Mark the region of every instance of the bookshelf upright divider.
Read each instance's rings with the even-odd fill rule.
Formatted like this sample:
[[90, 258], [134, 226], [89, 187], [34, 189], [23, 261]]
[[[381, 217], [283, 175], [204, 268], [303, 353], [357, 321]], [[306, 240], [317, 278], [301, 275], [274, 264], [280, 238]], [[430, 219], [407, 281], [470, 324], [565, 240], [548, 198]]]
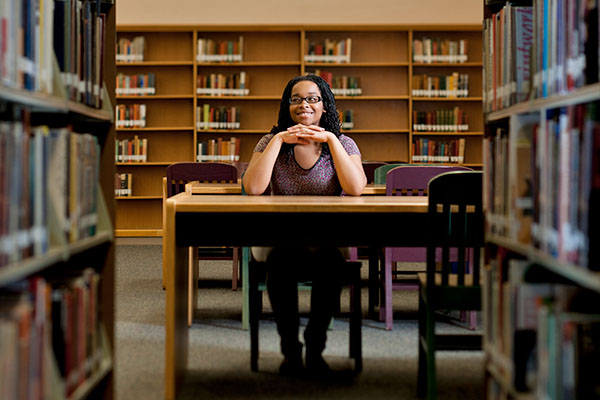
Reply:
[[[484, 210], [486, 215], [485, 264], [482, 302], [486, 377], [486, 399], [532, 399], [595, 398], [599, 389], [597, 377], [589, 373], [600, 352], [600, 259], [598, 251], [599, 230], [596, 223], [598, 211], [600, 146], [600, 76], [598, 69], [598, 3], [559, 0], [552, 4], [537, 0], [527, 3], [499, 3], [486, 1], [484, 5], [484, 78], [483, 82], [485, 131], [483, 148], [484, 170]], [[582, 30], [588, 32], [583, 37], [577, 34]]]
[[[6, 11], [23, 13], [18, 15], [3, 15], [4, 35], [23, 28], [18, 24], [22, 17], [32, 22], [21, 32], [27, 45], [17, 47], [10, 38], [0, 36], [7, 45], [0, 50], [3, 68], [0, 78], [0, 284], [0, 337], [3, 360], [13, 360], [10, 368], [2, 371], [2, 394], [8, 398], [44, 398], [76, 400], [90, 398], [112, 399], [114, 395], [114, 207], [113, 184], [114, 178], [115, 32], [115, 7], [112, 1], [85, 2], [80, 8], [76, 2], [40, 1], [40, 10], [15, 8], [10, 0]], [[64, 13], [71, 15], [72, 24], [65, 25]], [[30, 48], [36, 42], [40, 51]], [[83, 33], [74, 30], [78, 25]]]
[[[148, 104], [147, 127], [130, 135], [151, 135], [147, 162], [132, 164], [117, 163], [118, 172], [133, 174], [133, 191], [131, 197], [117, 197], [117, 236], [161, 236], [161, 181], [167, 164], [180, 161], [216, 160], [214, 153], [200, 154], [206, 146], [211, 149], [234, 138], [239, 142], [239, 161], [242, 166], [250, 160], [255, 143], [275, 125], [281, 92], [288, 80], [298, 74], [317, 73], [329, 81], [335, 94], [344, 132], [357, 142], [364, 160], [416, 163], [413, 156], [413, 141], [429, 138], [431, 151], [445, 152], [448, 157], [422, 159], [419, 163], [459, 163], [454, 159], [450, 162], [448, 142], [462, 138], [466, 142], [463, 164], [477, 169], [481, 168], [483, 125], [480, 98], [419, 99], [412, 95], [413, 71], [424, 70], [450, 74], [457, 71], [467, 72], [475, 85], [470, 92], [481, 91], [481, 27], [468, 25], [395, 26], [232, 26], [121, 26], [117, 28], [119, 38], [132, 39], [137, 36], [143, 36], [149, 59], [140, 65], [118, 62], [118, 72], [139, 69], [156, 72], [156, 99], [146, 97], [142, 100]], [[160, 69], [169, 69], [169, 51], [156, 51], [157, 45], [161, 50], [167, 47], [178, 49], [179, 62], [190, 60], [192, 71], [186, 70], [192, 80], [186, 93], [193, 92], [189, 103], [194, 111], [188, 116], [191, 127], [189, 131], [180, 131], [173, 126], [168, 132], [158, 132], [150, 104], [160, 104], [166, 110], [168, 104], [180, 100], [160, 98], [165, 92], [182, 94], [183, 75], [159, 77]], [[413, 61], [412, 41], [418, 37], [462, 39], [469, 41], [467, 62], [455, 60], [438, 65], [438, 61], [427, 64]], [[472, 120], [468, 131], [444, 132], [416, 132], [413, 128], [413, 110], [434, 112], [446, 105], [465, 108]], [[216, 55], [199, 59], [199, 46], [203, 49], [213, 45], [234, 48], [239, 41], [243, 42], [241, 59], [231, 56], [221, 62]], [[204, 115], [212, 113], [232, 113], [234, 107], [239, 113], [239, 127], [227, 120], [228, 125], [205, 126]], [[232, 93], [200, 86], [208, 79], [221, 79], [228, 82], [246, 82], [245, 91], [238, 89]], [[316, 54], [307, 57], [308, 53], [318, 47], [331, 49], [334, 55], [328, 59]], [[192, 41], [192, 48], [175, 42], [184, 35]], [[127, 138], [128, 130], [118, 130], [118, 138]], [[175, 153], [168, 148], [175, 145], [181, 150]], [[176, 112], [185, 113], [180, 106]], [[127, 98], [127, 102], [140, 101]]]

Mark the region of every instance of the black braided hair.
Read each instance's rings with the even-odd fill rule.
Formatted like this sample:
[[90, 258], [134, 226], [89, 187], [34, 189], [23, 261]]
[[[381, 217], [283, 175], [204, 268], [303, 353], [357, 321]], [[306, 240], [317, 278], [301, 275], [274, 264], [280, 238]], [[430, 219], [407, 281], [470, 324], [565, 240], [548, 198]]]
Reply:
[[[307, 75], [297, 76], [291, 79], [287, 84], [283, 92], [280, 105], [277, 124], [273, 126], [270, 133], [275, 134], [281, 132], [296, 124], [291, 117], [289, 101], [293, 87], [299, 82], [304, 81], [310, 81], [315, 83], [320, 89], [324, 112], [319, 122], [319, 126], [332, 133], [338, 138], [341, 134], [341, 124], [335, 102], [335, 97], [328, 83], [322, 77], [312, 74]], [[280, 152], [289, 151], [295, 145], [284, 143]], [[325, 142], [322, 148], [323, 153], [329, 153], [329, 148]]]

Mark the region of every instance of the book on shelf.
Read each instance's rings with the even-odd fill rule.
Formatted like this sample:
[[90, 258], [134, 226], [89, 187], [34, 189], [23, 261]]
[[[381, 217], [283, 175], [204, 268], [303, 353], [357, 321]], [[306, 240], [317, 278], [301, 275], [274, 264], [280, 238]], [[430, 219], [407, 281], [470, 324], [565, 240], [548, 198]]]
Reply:
[[572, 90], [598, 81], [600, 73], [598, 69], [598, 40], [600, 33], [598, 29], [598, 6], [596, 1], [589, 2], [578, 0], [554, 2], [536, 1], [533, 8], [534, 33], [533, 56], [531, 73], [532, 81], [532, 93], [538, 98], [567, 92]]
[[467, 132], [469, 129], [469, 121], [467, 113], [458, 107], [455, 107], [451, 109], [440, 109], [433, 111], [423, 111], [413, 110], [413, 132]]
[[[566, 295], [558, 293], [553, 297], [541, 303], [539, 310], [539, 316], [537, 330], [537, 357], [538, 361], [537, 382], [535, 393], [538, 398], [596, 398], [600, 389], [600, 383], [593, 372], [595, 363], [600, 353], [600, 346], [598, 342], [600, 335], [600, 314], [591, 305], [598, 302], [597, 293], [591, 295], [581, 290], [572, 290]], [[569, 301], [580, 305], [565, 304], [565, 298]], [[576, 301], [579, 296], [584, 298]]]
[[209, 38], [198, 38], [197, 43], [196, 56], [196, 60], [201, 63], [216, 62], [243, 62], [244, 37], [241, 34], [236, 42], [236, 40], [216, 40]]
[[[66, 399], [69, 395], [98, 369], [103, 355], [100, 337], [99, 308], [99, 274], [91, 268], [87, 268], [82, 271], [75, 271], [76, 276], [50, 279], [37, 275], [16, 284], [12, 284], [3, 291], [0, 307], [0, 331], [2, 338], [0, 345], [4, 360], [12, 363], [0, 366], [0, 378], [4, 384], [2, 388], [3, 398], [54, 398], [57, 392]], [[61, 380], [56, 382], [55, 375]]]
[[139, 96], [156, 95], [156, 88], [155, 75], [154, 73], [127, 75], [120, 73], [116, 77], [116, 83], [115, 92], [117, 96], [127, 96], [134, 95]]
[[197, 79], [197, 94], [204, 96], [245, 96], [249, 95], [249, 75], [244, 71], [228, 75], [219, 73], [203, 74], [198, 74]]
[[120, 104], [116, 106], [116, 125], [115, 123], [117, 129], [128, 128], [142, 128], [146, 127], [146, 104]]
[[533, 10], [532, 6], [517, 6], [507, 3], [503, 8], [484, 21], [484, 61], [485, 65], [484, 94], [484, 110], [489, 111], [498, 110], [523, 101], [529, 98], [532, 62], [531, 57], [532, 46], [534, 42], [534, 31]]
[[64, 382], [65, 396], [69, 396], [93, 374], [100, 366], [103, 355], [103, 346], [101, 338], [100, 309], [99, 297], [100, 277], [98, 273], [91, 268], [85, 268], [81, 271], [75, 270], [67, 272], [63, 277], [50, 280], [51, 290], [52, 330], [52, 348], [58, 367], [58, 371]]
[[329, 85], [335, 96], [358, 96], [362, 95], [362, 90], [359, 77], [348, 76], [344, 75], [335, 75], [331, 72], [330, 72], [317, 69], [306, 74], [316, 75], [322, 77]]
[[241, 139], [236, 137], [231, 137], [228, 141], [220, 137], [218, 138], [205, 141], [198, 141], [197, 146], [197, 156], [196, 160], [199, 162], [237, 162], [240, 158]]
[[115, 196], [120, 197], [132, 197], [132, 173], [115, 173], [114, 185], [115, 191]]
[[40, 256], [46, 253], [49, 247], [49, 209], [56, 216], [59, 231], [73, 240], [94, 235], [97, 221], [96, 186], [98, 180], [100, 155], [97, 138], [88, 134], [77, 134], [66, 128], [49, 128], [45, 126], [31, 127], [26, 116], [22, 121], [0, 122], [0, 217], [0, 266], [17, 262], [32, 256]]
[[551, 110], [547, 110], [540, 120], [540, 129], [534, 131], [533, 148], [534, 165], [532, 190], [534, 198], [532, 232], [533, 245], [552, 257], [593, 270], [600, 270], [600, 262], [597, 249], [592, 245], [598, 236], [598, 231], [595, 224], [590, 222], [596, 219], [598, 195], [600, 191], [600, 182], [598, 170], [600, 141], [600, 119], [596, 102]]
[[464, 163], [464, 156], [465, 140], [464, 138], [449, 140], [438, 140], [427, 138], [418, 138], [413, 141], [412, 146], [411, 158], [412, 162], [423, 163], [453, 163], [460, 164]]
[[352, 39], [348, 38], [339, 40], [327, 38], [321, 41], [315, 41], [308, 38], [305, 41], [305, 48], [304, 61], [308, 63], [347, 63], [351, 62], [351, 55]]
[[144, 60], [145, 47], [146, 45], [144, 36], [137, 36], [132, 39], [126, 38], [119, 38], [116, 45], [116, 62], [143, 62]]
[[105, 40], [106, 14], [101, 12], [101, 2], [65, 0], [55, 0], [54, 9], [54, 49], [63, 83], [66, 88], [68, 99], [80, 102], [92, 107], [102, 108], [103, 86], [103, 60]]
[[120, 140], [116, 139], [115, 142], [115, 163], [133, 163], [148, 162], [148, 138], [140, 138], [135, 134], [133, 138]]
[[354, 127], [354, 110], [352, 109], [349, 109], [345, 110], [338, 110], [339, 116], [340, 121], [342, 125], [342, 130], [352, 130]]
[[469, 74], [461, 74], [457, 72], [454, 72], [449, 75], [439, 75], [417, 74], [413, 75], [412, 95], [416, 97], [431, 97], [435, 98], [440, 97], [444, 98], [465, 97], [469, 97], [469, 92], [468, 88], [469, 84]]
[[463, 63], [468, 61], [468, 40], [464, 39], [456, 40], [437, 38], [424, 37], [413, 39], [412, 51], [414, 63], [423, 63], [427, 64], [434, 63]]
[[5, 0], [0, 8], [0, 70], [0, 82], [6, 86], [24, 89], [31, 91], [38, 91], [53, 94], [54, 66], [53, 40], [54, 31], [54, 0], [41, 0], [37, 2], [14, 0]]
[[209, 104], [205, 104], [197, 107], [196, 113], [197, 129], [202, 130], [218, 129], [221, 130], [234, 130], [240, 128], [240, 108], [235, 106], [227, 107], [214, 107]]

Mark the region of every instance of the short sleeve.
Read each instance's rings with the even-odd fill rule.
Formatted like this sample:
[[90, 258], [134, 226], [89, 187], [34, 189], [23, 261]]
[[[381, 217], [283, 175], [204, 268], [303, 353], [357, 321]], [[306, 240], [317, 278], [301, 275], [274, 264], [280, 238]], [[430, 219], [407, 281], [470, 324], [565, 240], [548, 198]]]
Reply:
[[268, 144], [274, 136], [275, 135], [270, 133], [270, 134], [265, 135], [261, 138], [257, 144], [254, 149], [254, 152], [260, 152], [262, 153], [264, 151]]
[[354, 140], [347, 136], [342, 134], [339, 137], [340, 142], [348, 154], [349, 155], [361, 155], [360, 151], [357, 145]]

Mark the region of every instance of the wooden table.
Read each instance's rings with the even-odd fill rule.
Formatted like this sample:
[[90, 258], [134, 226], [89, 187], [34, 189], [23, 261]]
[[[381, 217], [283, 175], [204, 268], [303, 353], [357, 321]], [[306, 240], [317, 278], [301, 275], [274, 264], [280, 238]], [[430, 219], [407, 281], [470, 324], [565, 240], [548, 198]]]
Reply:
[[292, 243], [299, 245], [365, 246], [423, 246], [429, 234], [426, 223], [427, 197], [366, 196], [362, 197], [314, 196], [260, 196], [214, 195], [194, 196], [188, 193], [181, 193], [166, 200], [165, 231], [166, 298], [165, 399], [175, 399], [187, 367], [189, 333], [187, 325], [188, 267], [188, 246], [274, 246]]
[[[186, 189], [187, 193], [204, 195], [209, 194], [241, 194], [241, 182], [237, 183], [201, 183], [196, 181], [187, 184]], [[385, 185], [379, 184], [367, 184], [361, 195], [386, 195], [386, 189]]]

